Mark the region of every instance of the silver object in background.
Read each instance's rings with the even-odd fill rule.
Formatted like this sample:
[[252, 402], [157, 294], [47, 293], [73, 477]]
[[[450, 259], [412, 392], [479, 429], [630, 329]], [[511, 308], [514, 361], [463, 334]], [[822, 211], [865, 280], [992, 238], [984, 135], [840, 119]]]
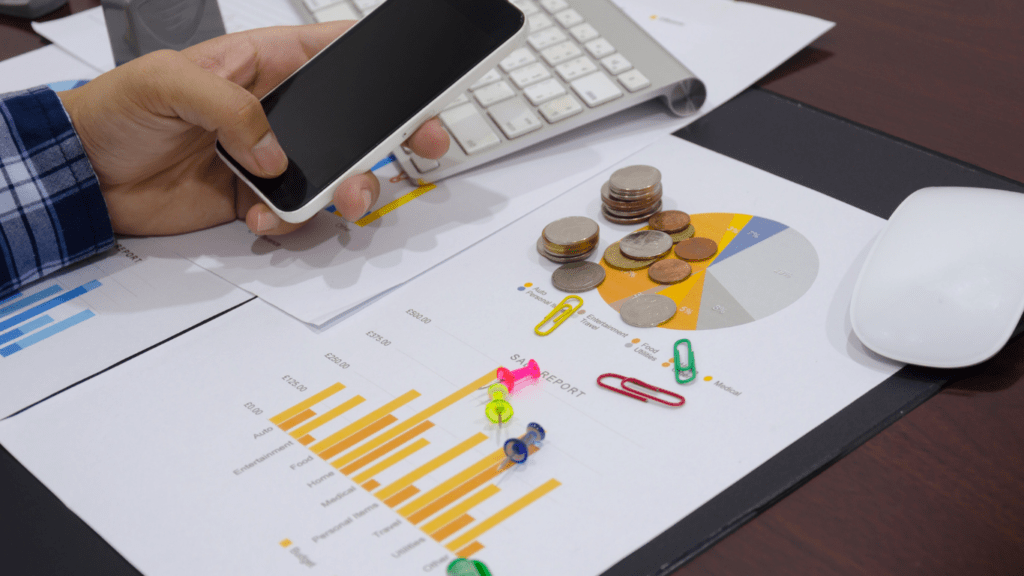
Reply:
[[17, 17], [32, 19], [36, 18], [54, 11], [66, 4], [68, 0], [0, 0], [0, 15], [7, 15]]
[[226, 33], [220, 10], [216, 0], [102, 0], [103, 13], [116, 64], [121, 65], [135, 58], [160, 49], [180, 50]]

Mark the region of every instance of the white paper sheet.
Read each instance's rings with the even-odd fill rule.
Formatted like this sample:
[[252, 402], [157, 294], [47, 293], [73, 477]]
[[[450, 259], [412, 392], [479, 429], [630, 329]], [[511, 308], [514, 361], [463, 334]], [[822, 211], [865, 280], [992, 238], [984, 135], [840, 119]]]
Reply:
[[[533, 328], [562, 296], [548, 280], [554, 265], [538, 256], [534, 243], [546, 223], [562, 216], [598, 214], [600, 186], [613, 167], [333, 328], [315, 332], [257, 300], [0, 424], [0, 443], [144, 574], [305, 573], [404, 575], [441, 569], [466, 545], [497, 574], [554, 575], [600, 573], [684, 517], [883, 380], [900, 367], [868, 355], [852, 338], [847, 308], [857, 269], [882, 220], [823, 195], [670, 136], [626, 160], [661, 168], [667, 207], [689, 210], [701, 235], [718, 237], [722, 252], [706, 269], [758, 319], [721, 329], [678, 330], [627, 326], [598, 290], [583, 293], [584, 309], [546, 338], [534, 335]], [[510, 397], [516, 414], [500, 431], [483, 417], [487, 384], [498, 366], [516, 369], [530, 357], [539, 363], [544, 378]], [[596, 387], [595, 378], [606, 371], [626, 375], [686, 396], [679, 409], [642, 402]], [[529, 421], [545, 427], [548, 436], [524, 464], [499, 473], [501, 442], [523, 434]], [[698, 379], [685, 386], [675, 384], [670, 362], [673, 342], [685, 336], [693, 342]], [[634, 228], [601, 221], [601, 249]], [[429, 470], [420, 468], [458, 446], [465, 450]], [[632, 280], [620, 275], [601, 288], [621, 287]], [[759, 217], [758, 225], [744, 224], [735, 214]], [[766, 296], [752, 300], [748, 279]], [[369, 437], [354, 434], [375, 422]], [[361, 460], [384, 445], [391, 451]], [[769, 230], [767, 220], [787, 226]]]
[[[476, 170], [444, 180], [434, 190], [398, 208], [367, 227], [348, 225], [339, 218], [321, 214], [307, 227], [289, 237], [276, 239], [280, 247], [255, 238], [241, 222], [175, 239], [175, 244], [182, 254], [303, 321], [317, 326], [426, 270], [504, 226], [664, 134], [680, 128], [727, 101], [833, 26], [819, 19], [749, 4], [716, 0], [647, 3], [622, 2], [654, 36], [664, 40], [671, 51], [708, 84], [708, 98], [700, 114], [684, 119], [670, 115], [660, 101], [638, 106]], [[385, 180], [379, 207], [411, 190], [406, 183], [392, 184]], [[684, 22], [688, 32], [676, 32]]]
[[0, 93], [4, 93], [57, 82], [93, 79], [100, 71], [67, 53], [58, 46], [47, 46], [4, 60], [0, 62]]
[[4, 417], [171, 337], [248, 299], [252, 296], [171, 252], [157, 239], [124, 238], [118, 241], [118, 250], [70, 268], [31, 285], [0, 303], [0, 417]]

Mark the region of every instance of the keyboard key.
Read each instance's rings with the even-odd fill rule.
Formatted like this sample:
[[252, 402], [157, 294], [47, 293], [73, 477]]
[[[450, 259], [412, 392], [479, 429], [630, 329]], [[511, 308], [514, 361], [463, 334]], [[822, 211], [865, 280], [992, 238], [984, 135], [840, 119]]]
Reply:
[[600, 35], [592, 25], [588, 23], [584, 23], [572, 27], [568, 30], [579, 43], [584, 43], [599, 37]]
[[315, 11], [334, 3], [339, 0], [303, 0], [306, 7], [311, 11]]
[[584, 18], [575, 10], [570, 8], [562, 11], [555, 14], [555, 19], [559, 21], [564, 28], [569, 28], [583, 22]]
[[488, 109], [489, 115], [510, 140], [543, 127], [541, 121], [521, 99], [518, 98], [496, 105]]
[[522, 89], [532, 84], [550, 77], [551, 75], [547, 67], [538, 62], [518, 69], [509, 74], [509, 78], [515, 83], [518, 88]]
[[622, 91], [603, 72], [597, 72], [571, 82], [571, 86], [578, 96], [590, 107], [595, 107], [608, 102], [622, 96]]
[[469, 98], [466, 93], [462, 93], [451, 103], [445, 107], [446, 110], [470, 102]]
[[316, 19], [321, 22], [339, 20], [358, 20], [362, 17], [353, 8], [346, 3], [338, 3], [319, 10], [315, 14]]
[[371, 12], [382, 3], [383, 0], [354, 0], [356, 7], [364, 13], [364, 15]]
[[553, 26], [552, 20], [544, 13], [539, 12], [531, 16], [527, 19], [530, 33], [533, 33], [546, 28]]
[[567, 41], [547, 48], [541, 51], [541, 55], [549, 65], [554, 66], [583, 54], [578, 45], [571, 41]]
[[632, 63], [619, 53], [601, 59], [601, 63], [610, 74], [617, 75], [632, 68]]
[[502, 78], [501, 74], [496, 69], [491, 69], [482, 77], [476, 82], [470, 86], [470, 90], [475, 90], [492, 83], [496, 82]]
[[498, 145], [501, 141], [484, 118], [472, 104], [466, 104], [443, 112], [440, 117], [450, 133], [468, 156], [491, 147]]
[[524, 94], [531, 103], [536, 106], [546, 101], [566, 93], [564, 86], [553, 77], [528, 87], [523, 90]]
[[410, 158], [415, 167], [422, 173], [426, 173], [432, 170], [436, 169], [440, 166], [440, 162], [436, 160], [424, 158], [413, 153]]
[[570, 7], [566, 0], [540, 0], [541, 5], [550, 13], [555, 13]]
[[586, 56], [582, 56], [573, 60], [571, 60], [556, 67], [556, 71], [565, 81], [570, 82], [575, 79], [591, 73], [598, 70], [597, 66]]
[[534, 49], [539, 51], [551, 46], [567, 40], [565, 33], [560, 28], [551, 27], [528, 36], [528, 42]]
[[540, 11], [539, 7], [535, 3], [530, 0], [510, 0], [510, 2], [516, 6], [528, 17]]
[[584, 45], [593, 57], [599, 59], [614, 53], [616, 50], [605, 38], [599, 38], [588, 42]]
[[526, 47], [517, 49], [511, 53], [505, 59], [500, 62], [500, 67], [506, 72], [510, 72], [515, 69], [526, 65], [535, 62], [536, 58], [530, 50]]
[[570, 93], [566, 95], [546, 103], [539, 107], [539, 111], [549, 123], [554, 123], [579, 113], [583, 111], [583, 107]]
[[619, 75], [618, 80], [631, 92], [635, 92], [644, 88], [650, 85], [650, 81], [640, 72], [634, 69]]
[[501, 81], [483, 87], [476, 90], [474, 94], [478, 102], [485, 108], [503, 100], [510, 98], [515, 95], [514, 91], [505, 81]]

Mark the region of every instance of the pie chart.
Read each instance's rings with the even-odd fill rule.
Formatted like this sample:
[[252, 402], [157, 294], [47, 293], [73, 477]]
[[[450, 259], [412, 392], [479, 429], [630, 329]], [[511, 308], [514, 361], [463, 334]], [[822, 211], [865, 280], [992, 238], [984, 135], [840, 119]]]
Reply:
[[[677, 312], [673, 318], [658, 327], [679, 330], [698, 330], [726, 328], [746, 324], [769, 316], [786, 308], [798, 300], [812, 285], [817, 275], [819, 263], [817, 253], [812, 244], [796, 230], [774, 220], [750, 215], [725, 213], [690, 214], [695, 236], [712, 239], [718, 244], [718, 252], [707, 260], [691, 262], [692, 274], [683, 281], [672, 285], [659, 284], [649, 278], [646, 270], [627, 271], [615, 269], [602, 260], [601, 265], [606, 269], [607, 277], [598, 290], [603, 299], [617, 311], [627, 299], [639, 294], [662, 294], [677, 303]], [[673, 251], [666, 258], [677, 259]]]

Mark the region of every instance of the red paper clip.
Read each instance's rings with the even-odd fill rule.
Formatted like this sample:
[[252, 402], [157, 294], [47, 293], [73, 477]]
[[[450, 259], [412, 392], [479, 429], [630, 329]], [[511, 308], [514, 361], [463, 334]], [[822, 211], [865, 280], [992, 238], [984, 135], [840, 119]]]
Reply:
[[[606, 373], [597, 378], [597, 385], [605, 388], [644, 402], [651, 400], [670, 406], [676, 407], [681, 406], [686, 402], [684, 397], [667, 390], [653, 386], [637, 379], [612, 373]], [[658, 397], [630, 387], [626, 384], [633, 384], [651, 391], [661, 393], [679, 399], [678, 403], [668, 402]], [[619, 387], [614, 387], [601, 382], [606, 377], [618, 378], [620, 380]]]

